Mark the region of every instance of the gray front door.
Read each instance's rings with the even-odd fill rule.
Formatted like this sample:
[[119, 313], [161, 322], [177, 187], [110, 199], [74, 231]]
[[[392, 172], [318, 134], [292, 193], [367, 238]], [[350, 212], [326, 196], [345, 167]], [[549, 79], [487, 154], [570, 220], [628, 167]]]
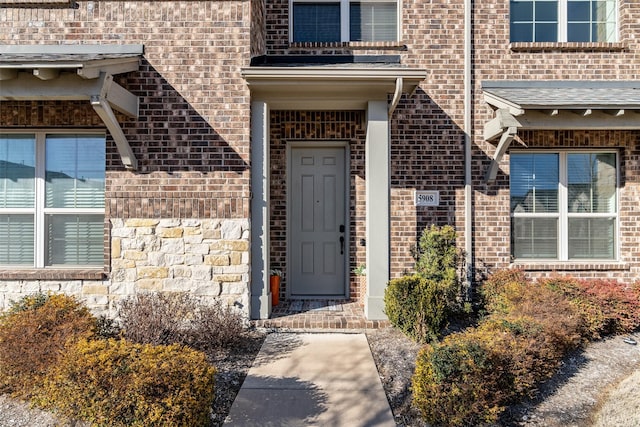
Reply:
[[291, 297], [346, 297], [346, 276], [347, 244], [345, 200], [345, 147], [325, 147], [319, 148], [291, 147], [291, 177], [289, 237], [289, 276], [287, 280]]

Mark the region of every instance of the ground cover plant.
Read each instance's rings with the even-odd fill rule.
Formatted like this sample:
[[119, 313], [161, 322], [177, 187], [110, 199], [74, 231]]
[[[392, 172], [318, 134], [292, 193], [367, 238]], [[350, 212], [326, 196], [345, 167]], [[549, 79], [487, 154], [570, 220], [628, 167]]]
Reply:
[[530, 395], [541, 382], [551, 377], [558, 369], [564, 356], [590, 339], [612, 333], [628, 333], [640, 326], [640, 293], [636, 285], [630, 286], [614, 281], [594, 281], [559, 278], [531, 281], [520, 271], [509, 270], [496, 273], [481, 286], [480, 290], [484, 305], [484, 316], [476, 326], [448, 336], [442, 340], [425, 346], [418, 355], [412, 384], [414, 403], [429, 424], [457, 426], [491, 424], [498, 420], [506, 406]]

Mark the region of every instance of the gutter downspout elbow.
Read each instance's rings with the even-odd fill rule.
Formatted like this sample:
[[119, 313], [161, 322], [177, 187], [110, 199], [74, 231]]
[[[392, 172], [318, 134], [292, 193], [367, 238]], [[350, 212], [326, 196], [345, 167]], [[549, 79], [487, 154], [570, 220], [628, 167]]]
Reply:
[[393, 96], [391, 103], [389, 106], [388, 112], [388, 116], [390, 119], [397, 106], [402, 95], [403, 79], [402, 77], [397, 77], [396, 80], [395, 90]]

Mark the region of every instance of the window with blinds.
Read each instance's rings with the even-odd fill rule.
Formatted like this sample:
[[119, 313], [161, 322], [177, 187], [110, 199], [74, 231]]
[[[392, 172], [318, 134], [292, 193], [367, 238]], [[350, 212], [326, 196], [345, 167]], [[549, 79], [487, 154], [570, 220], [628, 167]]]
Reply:
[[104, 135], [88, 134], [64, 134], [39, 132], [32, 134], [0, 134], [0, 265], [8, 266], [12, 265], [37, 267], [58, 266], [101, 266], [104, 261], [103, 237], [104, 229], [105, 139]]
[[370, 2], [350, 2], [350, 41], [395, 41], [397, 37], [397, 7], [396, 3]]
[[532, 153], [511, 153], [510, 161], [511, 246], [513, 258], [518, 259], [541, 259], [564, 260], [599, 259], [608, 260], [616, 258], [617, 202], [617, 185], [618, 181], [617, 154], [610, 152], [574, 152]]
[[512, 42], [617, 42], [617, 21], [618, 9], [617, 0], [510, 0], [510, 38]]
[[359, 41], [398, 41], [398, 1], [371, 0], [367, 1], [357, 1], [341, 0], [337, 1], [307, 0], [291, 0], [290, 30], [292, 42], [336, 42]]

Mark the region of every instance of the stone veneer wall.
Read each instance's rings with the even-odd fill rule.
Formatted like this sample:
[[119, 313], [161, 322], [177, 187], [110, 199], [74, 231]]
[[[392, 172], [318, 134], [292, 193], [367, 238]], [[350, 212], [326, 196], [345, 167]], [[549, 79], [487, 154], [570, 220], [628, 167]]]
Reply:
[[65, 293], [76, 296], [90, 308], [94, 314], [115, 317], [119, 301], [123, 299], [143, 292], [188, 292], [209, 301], [218, 300], [223, 304], [234, 306], [248, 318], [249, 300], [249, 220], [220, 219], [112, 219], [111, 262], [111, 280], [12, 280], [0, 281], [0, 310], [8, 308], [12, 302], [26, 295], [41, 292]]
[[120, 295], [130, 295], [140, 292], [187, 292], [206, 299], [221, 298], [227, 304], [235, 305], [248, 316], [249, 298], [249, 220], [219, 219], [112, 219], [112, 263], [111, 288]]
[[96, 315], [109, 315], [114, 297], [122, 297], [118, 289], [110, 289], [109, 282], [104, 280], [48, 280], [32, 279], [24, 278], [26, 279], [8, 280], [4, 280], [0, 281], [0, 312], [9, 308], [13, 302], [25, 296], [38, 293], [63, 293], [76, 296], [79, 300], [83, 301], [90, 310]]

